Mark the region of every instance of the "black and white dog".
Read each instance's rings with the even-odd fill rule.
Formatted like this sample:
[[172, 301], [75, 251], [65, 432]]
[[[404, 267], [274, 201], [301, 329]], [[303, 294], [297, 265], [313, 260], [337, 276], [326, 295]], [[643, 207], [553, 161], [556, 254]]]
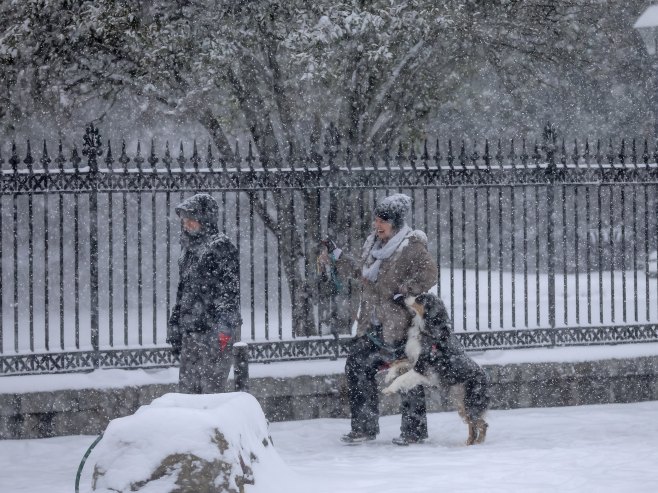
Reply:
[[448, 387], [456, 401], [458, 412], [469, 427], [467, 445], [482, 443], [485, 439], [488, 426], [484, 417], [490, 401], [488, 377], [481, 367], [466, 354], [464, 347], [453, 333], [450, 319], [442, 300], [433, 294], [426, 293], [418, 296], [407, 297], [404, 301], [414, 315], [408, 334], [405, 349], [406, 359], [398, 360], [391, 365], [384, 381], [391, 384], [382, 391], [386, 394], [410, 390], [418, 385], [433, 386], [439, 385]]

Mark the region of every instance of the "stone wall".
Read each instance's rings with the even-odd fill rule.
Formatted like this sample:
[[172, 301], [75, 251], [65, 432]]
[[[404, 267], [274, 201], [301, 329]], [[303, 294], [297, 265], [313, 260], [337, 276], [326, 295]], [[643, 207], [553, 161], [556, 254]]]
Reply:
[[[484, 366], [492, 381], [492, 409], [563, 406], [608, 403], [619, 403], [658, 400], [658, 356], [627, 359], [615, 359], [577, 363], [531, 363]], [[159, 384], [115, 389], [95, 389], [7, 394], [0, 395], [0, 439], [47, 437], [78, 434], [100, 434], [111, 419], [134, 413], [139, 406], [150, 403], [154, 398], [169, 392], [176, 392], [176, 386]], [[320, 418], [348, 418], [349, 414], [344, 374], [318, 376], [302, 376], [286, 378], [251, 378], [249, 391], [257, 398], [270, 421], [281, 421]], [[433, 389], [428, 392], [428, 411], [450, 411], [454, 409], [445, 389]], [[381, 414], [398, 414], [399, 396], [382, 397]]]

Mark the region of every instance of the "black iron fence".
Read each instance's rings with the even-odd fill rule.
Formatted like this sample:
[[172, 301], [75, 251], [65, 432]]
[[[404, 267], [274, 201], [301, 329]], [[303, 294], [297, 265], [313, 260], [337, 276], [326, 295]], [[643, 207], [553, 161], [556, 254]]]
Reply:
[[[329, 140], [324, 151], [271, 168], [262, 168], [250, 145], [246, 155], [214, 156], [211, 145], [201, 155], [195, 142], [188, 159], [181, 143], [175, 157], [167, 144], [159, 157], [153, 142], [144, 157], [140, 143], [131, 158], [124, 144], [119, 153], [101, 142], [97, 129], [89, 127], [80, 154], [75, 147], [65, 156], [61, 143], [52, 158], [45, 142], [40, 153], [32, 152], [29, 141], [21, 153], [13, 143], [7, 155], [0, 154], [0, 308], [0, 374], [26, 374], [114, 367], [150, 367], [176, 364], [163, 340], [177, 280], [178, 226], [173, 209], [178, 200], [202, 190], [213, 194], [222, 206], [220, 228], [237, 244], [241, 257], [243, 327], [241, 339], [249, 343], [250, 361], [273, 361], [344, 356], [351, 328], [332, 326], [331, 311], [314, 309], [300, 327], [293, 312], [300, 299], [326, 306], [314, 266], [317, 240], [327, 232], [329, 216], [341, 215], [345, 247], [357, 250], [369, 225], [375, 201], [396, 190], [413, 196], [412, 226], [426, 231], [440, 270], [436, 288], [449, 307], [457, 331], [470, 349], [658, 341], [658, 273], [656, 257], [658, 246], [658, 149], [645, 142], [559, 143], [550, 128], [540, 143], [485, 142], [479, 153], [476, 143], [427, 143], [375, 156], [356, 156]], [[355, 295], [344, 282], [346, 306], [356, 306]], [[298, 269], [286, 260], [292, 251], [297, 256]], [[293, 229], [280, 226], [285, 216], [295, 224]]]

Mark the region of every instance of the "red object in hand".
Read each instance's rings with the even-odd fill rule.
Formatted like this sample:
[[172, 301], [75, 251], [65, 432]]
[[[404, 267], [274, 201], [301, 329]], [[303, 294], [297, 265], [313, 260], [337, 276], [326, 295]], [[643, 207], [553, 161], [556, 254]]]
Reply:
[[231, 336], [227, 334], [219, 332], [219, 341], [220, 351], [224, 351], [231, 339]]

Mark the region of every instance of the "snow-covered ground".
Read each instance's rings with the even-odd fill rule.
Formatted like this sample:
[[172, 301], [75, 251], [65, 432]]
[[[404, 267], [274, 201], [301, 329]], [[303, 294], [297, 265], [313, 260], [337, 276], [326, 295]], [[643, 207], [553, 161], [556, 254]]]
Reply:
[[[248, 493], [310, 492], [317, 493], [349, 492], [353, 493], [494, 492], [658, 492], [658, 424], [658, 402], [560, 408], [493, 411], [489, 413], [489, 433], [485, 444], [471, 447], [463, 446], [467, 431], [455, 413], [429, 414], [430, 439], [424, 444], [402, 448], [389, 442], [398, 432], [400, 416], [389, 416], [381, 419], [382, 432], [376, 441], [356, 446], [341, 445], [338, 436], [348, 430], [349, 422], [345, 419], [324, 419], [270, 424], [270, 432], [276, 448], [287, 467], [255, 469], [260, 484], [248, 487]], [[90, 436], [71, 436], [41, 440], [0, 441], [0, 490], [4, 493], [66, 493], [74, 491], [74, 478], [82, 455], [96, 437]]]
[[[403, 448], [392, 445], [390, 440], [399, 433], [400, 415], [381, 418], [382, 433], [376, 441], [359, 446], [343, 446], [337, 438], [349, 430], [349, 419], [324, 419], [270, 424], [270, 430], [277, 451], [287, 467], [256, 470], [262, 483], [249, 489], [250, 493], [340, 492], [365, 493], [460, 491], [481, 492], [658, 492], [658, 424], [658, 404], [654, 402], [543, 409], [494, 410], [489, 413], [489, 434], [485, 445], [465, 447], [466, 428], [455, 413], [429, 414], [430, 439], [422, 445]], [[77, 468], [84, 453], [96, 437], [90, 436], [71, 436], [38, 440], [0, 440], [0, 493], [55, 493], [72, 491]], [[107, 388], [154, 383], [172, 383], [178, 380], [178, 368], [154, 370], [101, 370], [83, 374], [17, 376], [0, 378], [0, 394], [83, 388]], [[472, 354], [480, 364], [506, 364], [555, 361], [572, 362], [658, 355], [658, 343], [605, 346], [545, 348], [479, 352]], [[343, 373], [345, 360], [311, 361], [250, 365], [251, 378], [268, 376], [287, 377]]]

